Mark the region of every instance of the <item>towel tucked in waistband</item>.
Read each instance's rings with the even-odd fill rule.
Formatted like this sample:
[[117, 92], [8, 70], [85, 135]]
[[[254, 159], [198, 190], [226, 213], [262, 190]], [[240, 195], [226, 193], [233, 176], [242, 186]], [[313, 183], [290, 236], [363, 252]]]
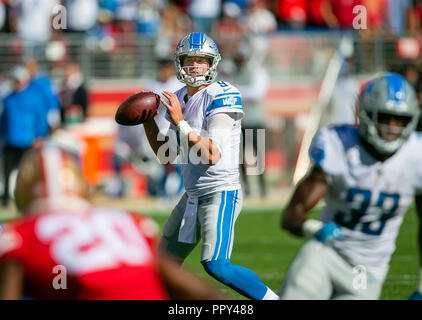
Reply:
[[196, 226], [198, 206], [198, 197], [188, 196], [186, 204], [186, 208], [184, 214], [179, 231], [178, 240], [179, 242], [188, 243], [196, 243]]

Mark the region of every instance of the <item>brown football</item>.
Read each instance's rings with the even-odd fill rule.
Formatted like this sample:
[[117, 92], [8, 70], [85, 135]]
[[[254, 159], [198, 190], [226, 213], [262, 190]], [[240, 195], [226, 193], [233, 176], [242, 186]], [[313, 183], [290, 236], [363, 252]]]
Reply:
[[160, 103], [160, 96], [152, 92], [140, 92], [131, 96], [121, 103], [116, 112], [115, 117], [116, 122], [122, 125], [131, 126], [141, 124], [149, 119], [154, 116]]

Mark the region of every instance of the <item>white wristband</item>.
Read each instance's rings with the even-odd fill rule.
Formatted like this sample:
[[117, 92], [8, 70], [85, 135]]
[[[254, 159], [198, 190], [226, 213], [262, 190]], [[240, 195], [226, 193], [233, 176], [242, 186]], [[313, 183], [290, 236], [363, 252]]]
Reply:
[[193, 131], [193, 130], [190, 126], [185, 120], [181, 120], [177, 125], [177, 128], [180, 133], [182, 139], [183, 138], [187, 137], [189, 133]]
[[305, 237], [308, 238], [312, 237], [316, 232], [322, 228], [323, 224], [323, 222], [318, 220], [312, 219], [307, 219], [302, 225], [302, 232]]
[[422, 267], [420, 267], [419, 272], [419, 281], [418, 286], [417, 288], [420, 293], [422, 293]]

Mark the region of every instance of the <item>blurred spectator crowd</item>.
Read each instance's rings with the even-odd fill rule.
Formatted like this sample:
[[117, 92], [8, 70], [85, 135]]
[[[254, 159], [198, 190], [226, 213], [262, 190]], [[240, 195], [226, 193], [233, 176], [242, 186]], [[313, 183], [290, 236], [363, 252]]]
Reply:
[[38, 61], [33, 58], [28, 58], [22, 63], [11, 68], [7, 75], [0, 79], [0, 159], [1, 175], [4, 180], [2, 184], [3, 188], [1, 199], [2, 206], [7, 206], [9, 202], [10, 188], [10, 179], [12, 174], [16, 169], [23, 154], [31, 148], [41, 145], [46, 137], [60, 130], [75, 124], [84, 122], [87, 116], [88, 100], [88, 94], [85, 88], [84, 78], [79, 66], [73, 63], [66, 65], [65, 74], [60, 87], [56, 87], [47, 75], [40, 70]]
[[[357, 14], [361, 12], [358, 6], [365, 6], [367, 17], [365, 25], [368, 30], [383, 34], [399, 36], [409, 32], [417, 32], [421, 30], [422, 0], [410, 0], [41, 0], [0, 0], [0, 32], [16, 34], [23, 42], [25, 49], [25, 54], [35, 56], [49, 40], [60, 39], [63, 34], [84, 34], [91, 39], [91, 47], [100, 50], [109, 51], [119, 46], [128, 51], [135, 50], [132, 44], [136, 39], [135, 34], [156, 38], [157, 42], [155, 50], [157, 55], [163, 57], [172, 52], [178, 40], [186, 33], [193, 30], [218, 35], [220, 41], [230, 48], [236, 44], [230, 41], [234, 36], [238, 37], [243, 35], [266, 34], [279, 30], [302, 29], [351, 29]], [[60, 48], [50, 48], [50, 55], [60, 55]]]
[[358, 12], [353, 9], [358, 6], [365, 6], [367, 14], [367, 28], [401, 36], [406, 31], [416, 32], [421, 30], [422, 1], [418, 0], [41, 0], [0, 0], [0, 32], [18, 33], [23, 38], [33, 41], [47, 41], [51, 35], [51, 20], [65, 11], [66, 26], [62, 30], [69, 33], [106, 34], [117, 32], [133, 32], [149, 36], [156, 36], [162, 33], [184, 33], [191, 29], [202, 32], [211, 32], [216, 25], [227, 23], [227, 18], [234, 20], [244, 31], [255, 32], [264, 30], [271, 31], [286, 28], [352, 28], [353, 20]]
[[[365, 29], [358, 33], [363, 41], [370, 39], [372, 35], [382, 35], [390, 39], [421, 32], [422, 0], [410, 0], [41, 0], [0, 0], [0, 36], [3, 40], [0, 44], [0, 74], [11, 65], [16, 64], [29, 57], [36, 57], [44, 68], [48, 62], [53, 77], [60, 75], [67, 62], [76, 61], [82, 65], [87, 52], [91, 58], [82, 68], [98, 78], [108, 77], [133, 78], [140, 75], [147, 78], [153, 76], [147, 69], [159, 59], [165, 59], [171, 56], [179, 40], [188, 32], [195, 31], [208, 33], [215, 39], [224, 58], [234, 58], [247, 38], [248, 46], [264, 57], [270, 45], [267, 36], [279, 32], [295, 30], [352, 30], [355, 22]], [[419, 44], [405, 42], [399, 46], [407, 54], [419, 55]], [[368, 51], [372, 49], [359, 48]]]

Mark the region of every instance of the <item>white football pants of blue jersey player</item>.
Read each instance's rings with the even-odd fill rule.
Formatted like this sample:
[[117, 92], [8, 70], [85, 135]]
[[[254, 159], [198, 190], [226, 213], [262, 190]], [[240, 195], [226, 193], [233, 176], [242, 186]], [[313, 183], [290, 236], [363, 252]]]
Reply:
[[[233, 85], [222, 81], [213, 82], [215, 68], [220, 58], [217, 47], [212, 39], [201, 33], [191, 33], [179, 42], [176, 51], [176, 66], [178, 79], [190, 86], [197, 86], [196, 82], [200, 81], [207, 85], [189, 97], [186, 86], [175, 92], [180, 104], [184, 120], [197, 135], [211, 139], [219, 150], [221, 157], [216, 164], [203, 163], [195, 151], [182, 141], [182, 135], [177, 135], [180, 143], [179, 157], [184, 185], [186, 192], [174, 209], [164, 227], [160, 244], [160, 248], [183, 261], [202, 238], [201, 261], [207, 273], [247, 297], [253, 299], [278, 299], [277, 295], [261, 281], [255, 273], [246, 268], [231, 264], [230, 259], [234, 237], [234, 225], [242, 207], [242, 194], [239, 178], [239, 162], [241, 135], [241, 121], [243, 113], [240, 93]], [[201, 55], [209, 58], [210, 67], [206, 77], [188, 77], [188, 73], [183, 68], [183, 58], [189, 55]], [[171, 123], [172, 132], [177, 132], [177, 128]], [[166, 119], [171, 120], [167, 112]]]

